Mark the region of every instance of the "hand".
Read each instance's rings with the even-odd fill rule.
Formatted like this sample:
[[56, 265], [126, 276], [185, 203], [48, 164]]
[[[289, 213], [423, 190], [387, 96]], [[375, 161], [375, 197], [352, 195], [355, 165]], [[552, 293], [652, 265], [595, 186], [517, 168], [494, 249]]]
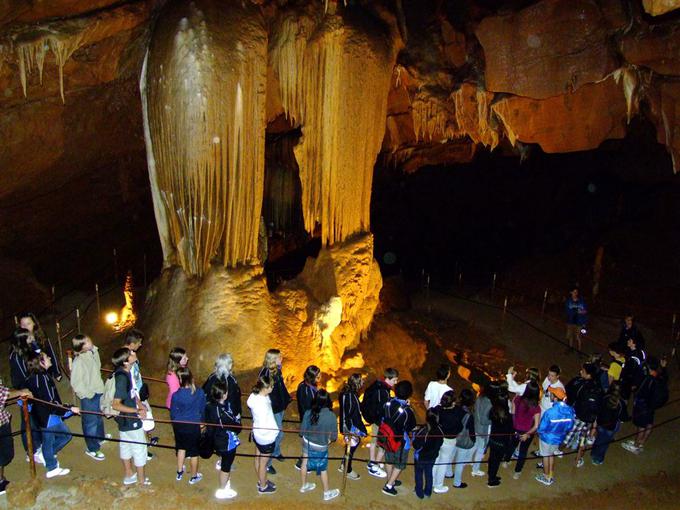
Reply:
[[662, 368], [666, 368], [667, 366], [668, 361], [665, 355], [664, 357], [662, 357], [660, 361], [660, 365]]
[[527, 440], [529, 436], [529, 435], [525, 433], [526, 434], [521, 434], [519, 437], [520, 441], [523, 442]]
[[201, 424], [199, 428], [200, 428], [201, 433], [204, 433], [205, 432], [207, 428], [206, 425], [202, 424]]
[[147, 411], [146, 407], [143, 407], [138, 409], [138, 414], [141, 419], [146, 419], [147, 415]]
[[60, 375], [56, 377], [56, 381], [59, 382], [62, 380], [62, 375]]
[[71, 407], [70, 410], [73, 414], [80, 415], [80, 408], [73, 406], [75, 407]]
[[22, 397], [33, 397], [33, 395], [31, 391], [27, 389], [22, 389], [17, 391], [19, 391], [19, 396]]

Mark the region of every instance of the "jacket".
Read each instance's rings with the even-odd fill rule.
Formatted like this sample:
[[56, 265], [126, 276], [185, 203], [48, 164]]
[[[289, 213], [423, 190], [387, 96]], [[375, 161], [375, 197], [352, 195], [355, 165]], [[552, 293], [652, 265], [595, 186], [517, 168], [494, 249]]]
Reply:
[[228, 451], [229, 439], [228, 434], [231, 432], [239, 434], [241, 430], [240, 420], [228, 409], [226, 400], [224, 404], [210, 402], [206, 405], [205, 412], [205, 419], [206, 423], [218, 425], [220, 426], [208, 426], [205, 433], [212, 438], [215, 452], [222, 455]]
[[354, 427], [364, 434], [368, 434], [362, 419], [360, 409], [360, 404], [358, 396], [354, 393], [350, 392], [344, 392], [340, 394], [340, 423], [343, 433], [351, 432], [353, 426]]
[[397, 439], [403, 438], [404, 433], [409, 433], [416, 427], [416, 419], [413, 410], [404, 401], [394, 398], [384, 405], [383, 417], [383, 421], [391, 426]]
[[318, 390], [318, 388], [303, 381], [299, 384], [296, 392], [296, 396], [299, 419], [302, 420], [306, 411], [311, 409], [313, 400]]
[[47, 373], [43, 372], [38, 374], [29, 376], [24, 383], [24, 387], [30, 390], [35, 398], [56, 404], [63, 407], [56, 407], [39, 402], [33, 401], [31, 413], [38, 425], [42, 428], [46, 428], [50, 415], [64, 416], [68, 412], [70, 414], [69, 405], [62, 404], [60, 396], [51, 376]]
[[575, 417], [574, 410], [564, 402], [555, 402], [552, 407], [544, 412], [537, 431], [540, 438], [544, 443], [551, 445], [557, 445], [561, 444], [567, 434], [574, 425]]
[[361, 404], [362, 414], [367, 423], [380, 424], [383, 418], [384, 408], [385, 404], [391, 399], [391, 389], [389, 385], [382, 380], [376, 380], [366, 389], [363, 396], [363, 400]]
[[[227, 378], [227, 388], [228, 394], [226, 403], [227, 403], [230, 411], [234, 416], [240, 418], [242, 411], [242, 401], [241, 403], [242, 393], [240, 387], [235, 377], [231, 373]], [[205, 382], [202, 387], [207, 399], [211, 399], [211, 390], [214, 383], [218, 380], [218, 376], [214, 373], [212, 373]]]
[[[285, 410], [292, 400], [286, 387], [280, 369], [276, 376], [272, 377], [274, 385], [273, 390], [269, 396], [271, 401], [272, 411], [275, 414], [286, 411]], [[259, 377], [267, 376], [271, 378], [271, 371], [267, 368], [263, 367], [259, 373]]]
[[306, 411], [303, 417], [300, 435], [308, 441], [320, 445], [325, 445], [337, 440], [338, 434], [338, 429], [337, 418], [333, 412], [327, 408], [323, 408], [319, 414], [319, 418], [316, 424], [311, 424], [311, 410]]
[[172, 395], [170, 410], [170, 414], [171, 420], [195, 422], [202, 422], [204, 417], [204, 413], [206, 406], [206, 399], [205, 394], [202, 389], [198, 388], [192, 393], [192, 389], [184, 387], [180, 389]]
[[12, 351], [9, 357], [10, 372], [11, 384], [14, 389], [20, 389], [23, 387], [24, 383], [28, 376], [28, 372], [26, 367], [25, 360], [18, 352]]
[[97, 394], [103, 394], [104, 390], [104, 385], [101, 378], [101, 363], [98, 348], [94, 347], [91, 351], [79, 353], [73, 361], [71, 376], [71, 386], [79, 399], [91, 399]]

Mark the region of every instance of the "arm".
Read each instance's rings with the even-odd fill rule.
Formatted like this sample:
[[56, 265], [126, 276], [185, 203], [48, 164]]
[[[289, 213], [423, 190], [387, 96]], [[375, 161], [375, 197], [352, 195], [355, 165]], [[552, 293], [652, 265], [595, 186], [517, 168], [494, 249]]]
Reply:
[[529, 431], [528, 431], [520, 436], [520, 440], [522, 441], [526, 441], [532, 434], [538, 430], [540, 422], [540, 412], [534, 415], [533, 418], [532, 426]]

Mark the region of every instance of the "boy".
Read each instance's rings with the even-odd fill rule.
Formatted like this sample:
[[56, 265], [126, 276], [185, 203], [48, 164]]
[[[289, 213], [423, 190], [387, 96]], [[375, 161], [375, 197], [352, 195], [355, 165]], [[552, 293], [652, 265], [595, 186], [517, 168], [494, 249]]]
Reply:
[[622, 343], [616, 342], [609, 343], [608, 349], [609, 353], [613, 360], [608, 369], [608, 379], [610, 386], [613, 381], [620, 381], [622, 370], [625, 363], [625, 349]]
[[564, 384], [561, 382], [560, 378], [561, 368], [555, 364], [549, 367], [548, 374], [542, 383], [543, 396], [540, 403], [541, 411], [544, 412], [553, 407], [553, 401], [549, 392], [549, 388], [559, 388], [565, 390]]
[[384, 405], [390, 400], [392, 388], [398, 383], [398, 370], [393, 368], [387, 368], [384, 372], [384, 380], [377, 380], [366, 389], [361, 404], [361, 412], [366, 422], [371, 425], [371, 441], [369, 444], [369, 461], [366, 465], [370, 475], [380, 478], [386, 478], [388, 474], [378, 465], [383, 461], [384, 451], [380, 448], [376, 448], [377, 442], [378, 429], [381, 422]]
[[565, 306], [567, 331], [566, 332], [566, 338], [569, 344], [568, 351], [574, 351], [574, 342], [576, 340], [577, 350], [581, 352], [582, 344], [582, 332], [585, 328], [587, 323], [587, 311], [585, 301], [579, 295], [579, 287], [573, 286], [570, 290], [569, 296], [566, 301]]
[[[147, 459], [147, 445], [141, 419], [146, 419], [146, 408], [136, 397], [136, 390], [132, 381], [131, 374], [132, 367], [136, 362], [136, 352], [127, 348], [121, 348], [114, 352], [112, 360], [115, 370], [111, 377], [115, 377], [115, 391], [112, 408], [121, 414], [115, 418], [118, 425], [120, 440], [120, 456], [125, 470], [124, 485], [131, 485], [137, 483], [141, 485], [148, 485], [152, 484], [144, 474], [144, 469]], [[133, 473], [132, 466], [133, 460], [136, 468], [136, 473]]]
[[598, 367], [591, 363], [584, 363], [580, 371], [580, 375], [570, 381], [566, 388], [569, 401], [573, 403], [576, 419], [572, 428], [567, 434], [564, 441], [565, 447], [575, 441], [578, 445], [578, 450], [576, 458], [576, 467], [582, 467], [584, 463], [583, 457], [586, 441], [591, 445], [594, 440], [596, 428], [595, 423], [602, 399], [602, 390], [599, 382], [595, 380], [598, 372]]
[[546, 410], [543, 414], [537, 431], [539, 438], [539, 449], [540, 453], [543, 458], [542, 463], [543, 473], [540, 473], [534, 478], [545, 485], [551, 485], [554, 481], [554, 451], [564, 440], [566, 435], [572, 428], [574, 424], [574, 411], [570, 406], [566, 404], [566, 393], [563, 388], [555, 387], [548, 387], [548, 392], [552, 407]]
[[406, 466], [408, 457], [408, 447], [406, 443], [407, 438], [416, 425], [416, 419], [408, 399], [413, 395], [413, 388], [410, 381], [401, 381], [395, 385], [395, 397], [384, 405], [383, 422], [391, 427], [394, 434], [394, 438], [398, 444], [396, 451], [386, 451], [385, 457], [387, 481], [382, 490], [385, 495], [396, 496], [398, 493], [395, 487], [402, 484], [397, 479]]
[[441, 397], [446, 391], [451, 391], [452, 389], [447, 383], [450, 376], [450, 366], [447, 364], [443, 364], [437, 369], [436, 376], [437, 380], [429, 382], [424, 397], [424, 401], [426, 409], [429, 409], [439, 405]]
[[11, 414], [5, 408], [6, 400], [17, 398], [33, 397], [32, 393], [26, 389], [11, 390], [3, 385], [0, 380], [0, 495], [5, 494], [7, 486], [10, 482], [4, 477], [4, 470], [6, 466], [10, 464], [14, 456], [14, 442], [11, 429]]
[[[100, 400], [104, 390], [104, 385], [101, 378], [101, 363], [98, 349], [87, 335], [79, 334], [72, 339], [72, 345], [76, 356], [72, 363], [71, 386], [81, 403], [81, 410], [88, 411], [100, 412]], [[83, 433], [86, 445], [86, 454], [97, 461], [103, 461], [106, 457], [100, 450], [105, 434], [103, 419], [100, 414], [83, 413], [81, 416]]]

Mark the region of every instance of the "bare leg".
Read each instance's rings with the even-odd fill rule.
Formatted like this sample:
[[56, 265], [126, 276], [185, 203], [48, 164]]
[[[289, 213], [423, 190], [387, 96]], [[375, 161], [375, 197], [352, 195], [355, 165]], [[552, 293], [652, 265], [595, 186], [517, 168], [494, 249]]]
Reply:
[[177, 452], [177, 472], [183, 472], [184, 470], [184, 464], [186, 452], [186, 450], [182, 450], [180, 448]]
[[258, 477], [261, 487], [265, 487], [267, 483], [267, 463], [271, 455], [266, 455], [260, 454], [260, 461]]
[[191, 457], [189, 458], [190, 462], [190, 466], [191, 476], [193, 477], [197, 476], [199, 459], [198, 457]]
[[139, 484], [143, 484], [145, 480], [145, 471], [144, 466], [140, 466], [142, 467], [136, 467], [137, 477], [137, 483]]
[[546, 457], [543, 457], [543, 470], [546, 477], [551, 477], [553, 476], [554, 468], [554, 456], [550, 456]]
[[648, 438], [651, 434], [652, 430], [652, 425], [648, 425], [647, 427], [638, 429], [638, 433], [636, 438], [635, 445], [639, 447], [642, 447]]
[[307, 476], [307, 468], [308, 460], [305, 456], [301, 462], [301, 471], [300, 469], [301, 475], [301, 485], [304, 486], [306, 482]]
[[129, 478], [133, 476], [132, 463], [131, 459], [121, 459], [124, 467], [125, 475], [126, 478]]
[[326, 492], [329, 490], [328, 475], [327, 471], [322, 471], [320, 474], [324, 492]]
[[400, 474], [401, 470], [396, 468], [392, 466], [389, 467], [393, 468], [391, 470], [391, 474], [388, 474], [388, 480], [387, 485], [391, 487], [393, 487]]
[[384, 462], [383, 461], [385, 454], [385, 450], [379, 447], [378, 446], [376, 454], [376, 458], [375, 462], [378, 463]]

